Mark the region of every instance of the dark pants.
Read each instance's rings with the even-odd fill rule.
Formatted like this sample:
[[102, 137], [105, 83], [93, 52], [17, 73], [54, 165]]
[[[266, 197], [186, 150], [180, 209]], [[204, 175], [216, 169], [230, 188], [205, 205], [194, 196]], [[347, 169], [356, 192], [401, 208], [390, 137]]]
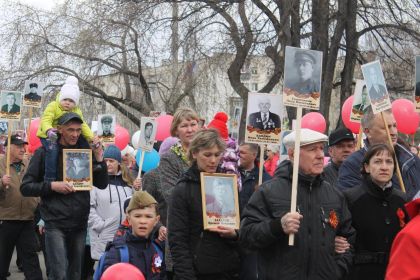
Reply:
[[40, 138], [42, 146], [46, 149], [45, 158], [45, 168], [44, 181], [51, 182], [55, 181], [57, 177], [57, 165], [59, 153], [58, 146], [56, 142], [51, 141], [46, 138]]
[[256, 280], [258, 279], [257, 274], [257, 252], [242, 251], [240, 255], [240, 279], [243, 280]]
[[93, 279], [94, 270], [95, 260], [94, 261], [91, 257], [91, 248], [89, 245], [85, 245], [84, 254], [84, 260], [82, 268], [82, 280], [86, 280]]
[[81, 271], [85, 247], [86, 233], [86, 229], [68, 230], [64, 230], [56, 228], [51, 228], [46, 225], [45, 232], [45, 236], [46, 250], [50, 272], [47, 279], [54, 280], [81, 280]]
[[42, 274], [37, 253], [37, 241], [35, 235], [33, 221], [12, 221], [2, 220], [0, 223], [0, 280], [5, 280], [9, 269], [11, 259], [13, 254], [15, 245], [21, 259], [24, 275], [27, 280], [42, 280]]

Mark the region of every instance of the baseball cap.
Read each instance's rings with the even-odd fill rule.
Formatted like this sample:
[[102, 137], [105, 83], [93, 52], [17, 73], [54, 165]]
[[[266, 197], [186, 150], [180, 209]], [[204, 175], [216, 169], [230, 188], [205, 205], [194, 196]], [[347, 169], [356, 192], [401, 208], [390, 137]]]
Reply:
[[69, 122], [70, 121], [76, 121], [80, 123], [83, 123], [83, 121], [79, 115], [73, 112], [69, 112], [64, 114], [58, 119], [58, 125], [63, 125]]
[[[23, 140], [21, 136], [17, 135], [12, 135], [10, 139], [11, 139], [11, 144], [17, 145], [28, 144], [27, 142]], [[4, 145], [7, 146], [8, 144], [8, 140], [7, 138]]]
[[330, 134], [328, 144], [330, 146], [332, 146], [339, 143], [340, 141], [345, 140], [352, 140], [354, 141], [355, 139], [352, 133], [349, 129], [345, 128], [340, 128], [335, 130]]

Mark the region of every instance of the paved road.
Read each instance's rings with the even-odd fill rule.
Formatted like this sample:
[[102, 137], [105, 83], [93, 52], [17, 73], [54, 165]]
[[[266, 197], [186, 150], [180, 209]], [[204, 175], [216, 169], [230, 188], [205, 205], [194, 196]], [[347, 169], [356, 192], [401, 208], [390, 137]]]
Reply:
[[[6, 279], [11, 280], [24, 280], [24, 276], [23, 272], [19, 272], [17, 267], [16, 264], [16, 250], [13, 255], [9, 270], [11, 274], [11, 276]], [[47, 279], [46, 274], [45, 265], [43, 255], [41, 251], [40, 253], [38, 253], [40, 263], [44, 279]]]

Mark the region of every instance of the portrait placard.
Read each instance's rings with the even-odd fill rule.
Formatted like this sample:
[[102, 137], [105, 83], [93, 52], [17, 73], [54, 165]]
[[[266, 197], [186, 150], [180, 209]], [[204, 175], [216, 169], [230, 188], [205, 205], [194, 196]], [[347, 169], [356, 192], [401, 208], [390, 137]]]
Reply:
[[21, 116], [22, 93], [23, 92], [13, 91], [1, 91], [1, 105], [0, 118], [4, 119], [13, 120], [19, 120]]
[[64, 181], [72, 184], [74, 188], [78, 191], [87, 191], [91, 190], [93, 185], [92, 166], [92, 150], [88, 149], [63, 149], [63, 175]]
[[3, 119], [0, 119], [0, 135], [6, 135], [7, 137], [8, 133], [8, 121]]
[[113, 114], [100, 114], [99, 116], [98, 114], [97, 130], [97, 134], [103, 143], [107, 144], [111, 144], [115, 143], [115, 136], [116, 116]]
[[415, 98], [415, 102], [414, 102], [416, 109], [417, 112], [420, 112], [420, 56], [416, 56], [415, 59]]
[[280, 94], [254, 93], [250, 92], [248, 95], [247, 120], [246, 122], [245, 141], [249, 143], [264, 144], [280, 144], [281, 123], [282, 107]]
[[375, 114], [379, 113], [386, 110], [391, 109], [391, 103], [389, 95], [387, 90], [386, 85], [381, 66], [379, 61], [373, 61], [375, 62], [368, 63], [361, 66], [362, 73], [367, 86], [369, 97], [373, 112]]
[[217, 228], [217, 226], [222, 226], [239, 229], [240, 223], [240, 219], [237, 184], [237, 177], [235, 174], [207, 173], [201, 172], [201, 188], [204, 229]]
[[32, 80], [26, 80], [24, 89], [23, 106], [30, 107], [40, 108], [43, 94], [44, 86], [45, 88], [45, 83], [43, 82]]
[[154, 118], [148, 117], [142, 117], [141, 120], [140, 133], [139, 146], [142, 150], [143, 151], [152, 151], [155, 140], [157, 129], [157, 124]]
[[370, 101], [366, 84], [364, 80], [357, 79], [356, 82], [353, 101], [352, 108], [350, 116], [350, 120], [354, 122], [360, 123], [363, 116], [366, 112], [370, 105]]
[[286, 46], [285, 57], [284, 77], [283, 96], [283, 102], [285, 106], [299, 107], [316, 110], [319, 110], [320, 102], [321, 85], [322, 63], [322, 52], [313, 50], [302, 49], [294, 47]]
[[230, 131], [233, 139], [238, 139], [239, 137], [239, 131], [240, 123], [242, 112], [242, 107], [238, 106], [235, 106], [233, 111], [233, 115], [231, 119], [230, 118], [231, 124], [230, 122], [231, 127]]

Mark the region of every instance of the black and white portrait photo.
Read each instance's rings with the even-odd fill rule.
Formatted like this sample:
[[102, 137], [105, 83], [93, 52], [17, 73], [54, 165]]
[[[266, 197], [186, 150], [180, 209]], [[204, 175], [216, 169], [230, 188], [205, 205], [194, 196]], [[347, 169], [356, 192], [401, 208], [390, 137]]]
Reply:
[[203, 173], [201, 183], [202, 181], [203, 207], [204, 215], [208, 223], [208, 228], [217, 226], [218, 225], [223, 225], [233, 227], [240, 226], [236, 224], [237, 218], [239, 218], [238, 198], [236, 182], [236, 176], [231, 174]]
[[22, 97], [22, 93], [21, 92], [11, 91], [1, 91], [1, 107], [0, 118], [7, 119], [15, 120], [19, 120], [20, 119], [21, 111]]
[[148, 117], [142, 117], [141, 119], [140, 136], [139, 147], [144, 151], [151, 151], [153, 148], [154, 143], [157, 130], [157, 124], [154, 118]]
[[360, 123], [363, 115], [366, 112], [370, 105], [370, 101], [368, 93], [367, 86], [364, 80], [357, 79], [356, 82], [353, 101], [351, 114], [350, 115], [350, 119], [351, 121]]
[[381, 66], [379, 61], [375, 61], [370, 63], [362, 65], [361, 67], [364, 79], [366, 83], [371, 105], [372, 105], [372, 109], [375, 114], [380, 112], [391, 108], [391, 104], [387, 90], [386, 85]]
[[246, 136], [246, 142], [255, 143], [278, 144], [280, 139], [281, 125], [282, 109], [281, 94], [252, 93], [248, 93], [248, 99]]
[[420, 56], [416, 56], [415, 59], [415, 99], [416, 111], [420, 112]]
[[71, 182], [76, 190], [90, 190], [92, 186], [92, 154], [91, 150], [87, 149], [80, 149], [76, 150], [68, 149], [63, 149], [63, 158], [64, 180], [67, 182]]
[[45, 83], [39, 81], [27, 80], [25, 83], [24, 91], [23, 106], [34, 107], [41, 107], [41, 103], [43, 92], [44, 86], [45, 88]]
[[115, 133], [116, 119], [115, 115], [111, 114], [103, 114], [98, 116], [98, 120], [97, 135], [101, 138], [103, 142], [108, 144], [110, 143], [114, 143], [115, 141]]
[[0, 135], [7, 135], [8, 133], [8, 121], [6, 120], [0, 120]]
[[322, 58], [322, 52], [318, 51], [302, 49], [288, 46], [286, 46], [285, 59], [284, 96], [284, 104], [287, 106], [302, 107], [316, 109], [319, 107], [319, 103], [321, 88]]

